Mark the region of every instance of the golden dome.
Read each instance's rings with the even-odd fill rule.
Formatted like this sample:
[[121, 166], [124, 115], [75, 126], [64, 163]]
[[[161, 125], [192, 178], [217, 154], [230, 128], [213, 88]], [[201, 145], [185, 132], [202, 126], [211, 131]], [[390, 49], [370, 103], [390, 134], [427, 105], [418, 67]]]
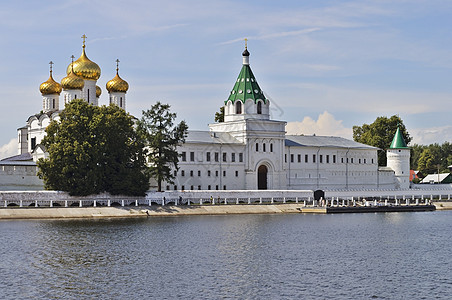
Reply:
[[71, 72], [65, 77], [61, 80], [61, 84], [63, 89], [66, 90], [82, 90], [84, 86], [84, 81], [82, 78], [75, 75], [71, 67]]
[[54, 80], [52, 76], [52, 71], [50, 71], [50, 75], [48, 80], [44, 82], [40, 85], [40, 91], [42, 94], [43, 95], [58, 94], [59, 95], [61, 93], [62, 89], [61, 85]]
[[83, 45], [83, 48], [81, 56], [74, 62], [69, 65], [67, 69], [67, 74], [69, 75], [71, 71], [73, 65], [73, 70], [75, 74], [83, 79], [94, 80], [100, 79], [99, 78], [101, 74], [101, 70], [99, 66], [95, 63], [90, 60], [86, 55], [85, 50], [85, 45]]
[[96, 85], [96, 97], [99, 98], [102, 93], [102, 91], [100, 87]]
[[121, 92], [126, 93], [129, 87], [128, 83], [119, 76], [118, 72], [117, 72], [115, 77], [111, 80], [107, 82], [106, 87], [106, 88], [110, 93], [113, 92]]

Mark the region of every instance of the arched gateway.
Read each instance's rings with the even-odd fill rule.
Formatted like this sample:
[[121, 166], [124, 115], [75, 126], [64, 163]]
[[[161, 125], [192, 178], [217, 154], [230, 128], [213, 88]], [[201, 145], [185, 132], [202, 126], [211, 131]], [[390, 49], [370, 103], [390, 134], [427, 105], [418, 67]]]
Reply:
[[268, 188], [267, 181], [268, 168], [264, 165], [260, 165], [258, 169], [258, 189], [261, 190], [265, 190]]

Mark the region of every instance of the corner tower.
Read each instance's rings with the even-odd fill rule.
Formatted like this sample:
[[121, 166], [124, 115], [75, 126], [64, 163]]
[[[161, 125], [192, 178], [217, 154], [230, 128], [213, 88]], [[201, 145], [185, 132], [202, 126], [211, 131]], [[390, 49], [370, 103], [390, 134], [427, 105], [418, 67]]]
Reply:
[[249, 118], [267, 120], [269, 119], [269, 101], [265, 96], [258, 83], [250, 67], [249, 60], [250, 53], [247, 49], [247, 45], [245, 42], [245, 49], [242, 54], [243, 60], [242, 68], [232, 90], [228, 98], [225, 102], [224, 110], [225, 112], [224, 121], [230, 121], [241, 120]]
[[407, 146], [399, 127], [398, 127], [391, 144], [387, 152], [387, 167], [391, 168], [394, 171], [398, 186], [401, 189], [408, 189], [410, 185], [409, 177], [410, 171], [410, 148]]

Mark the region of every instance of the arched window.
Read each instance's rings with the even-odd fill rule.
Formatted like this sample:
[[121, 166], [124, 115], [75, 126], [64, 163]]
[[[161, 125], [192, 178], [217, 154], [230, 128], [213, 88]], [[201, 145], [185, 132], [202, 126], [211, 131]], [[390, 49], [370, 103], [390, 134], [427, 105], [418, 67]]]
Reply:
[[55, 109], [55, 99], [53, 99], [53, 109]]
[[90, 97], [89, 88], [87, 91], [87, 100], [89, 104], [90, 102]]
[[120, 107], [122, 107], [122, 97], [120, 97]]
[[239, 101], [237, 101], [236, 104], [236, 114], [242, 114], [242, 103]]
[[262, 102], [260, 101], [258, 101], [257, 106], [257, 114], [262, 114]]

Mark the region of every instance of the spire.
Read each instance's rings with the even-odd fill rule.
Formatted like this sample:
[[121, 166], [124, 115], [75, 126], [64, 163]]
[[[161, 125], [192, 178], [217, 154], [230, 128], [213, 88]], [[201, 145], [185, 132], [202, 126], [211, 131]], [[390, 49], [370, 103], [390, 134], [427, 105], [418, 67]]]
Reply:
[[408, 148], [401, 132], [400, 127], [397, 127], [397, 130], [391, 143], [389, 148], [392, 149], [408, 149]]
[[245, 40], [245, 49], [242, 54], [243, 58], [243, 65], [249, 65], [249, 56], [250, 54], [248, 50], [247, 49], [247, 43], [248, 39], [247, 38], [243, 39]]
[[256, 103], [259, 99], [265, 102], [266, 104], [267, 100], [263, 92], [260, 88], [257, 82], [249, 64], [249, 53], [247, 50], [247, 39], [245, 39], [245, 50], [242, 54], [243, 58], [243, 63], [242, 68], [233, 88], [228, 98], [225, 103], [230, 100], [234, 103], [237, 100], [241, 100], [244, 104], [246, 100], [251, 99]]

